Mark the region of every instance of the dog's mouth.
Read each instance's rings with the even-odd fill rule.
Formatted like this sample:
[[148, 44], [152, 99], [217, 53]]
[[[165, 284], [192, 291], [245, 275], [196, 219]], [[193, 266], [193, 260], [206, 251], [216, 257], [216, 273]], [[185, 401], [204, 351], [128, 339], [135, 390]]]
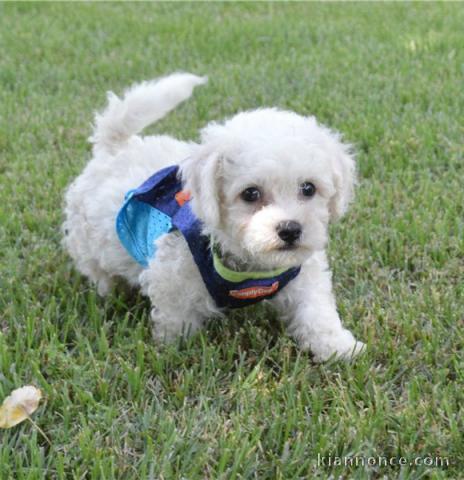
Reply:
[[282, 251], [293, 251], [299, 249], [300, 245], [296, 244], [285, 244], [278, 247], [277, 250]]

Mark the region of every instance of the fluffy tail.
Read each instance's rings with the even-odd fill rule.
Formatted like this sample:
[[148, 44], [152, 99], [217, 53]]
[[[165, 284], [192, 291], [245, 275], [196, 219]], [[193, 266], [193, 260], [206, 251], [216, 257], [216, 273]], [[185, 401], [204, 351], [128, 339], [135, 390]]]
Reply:
[[202, 85], [207, 82], [207, 77], [200, 77], [187, 73], [176, 73], [163, 78], [138, 84], [126, 91], [122, 100], [113, 93], [108, 91], [108, 106], [104, 112], [96, 115], [94, 133], [89, 139], [94, 145], [94, 149], [101, 149], [114, 154], [124, 145], [131, 136], [140, 132], [147, 126], [161, 119], [170, 111], [174, 109], [177, 105], [191, 96], [195, 86]]

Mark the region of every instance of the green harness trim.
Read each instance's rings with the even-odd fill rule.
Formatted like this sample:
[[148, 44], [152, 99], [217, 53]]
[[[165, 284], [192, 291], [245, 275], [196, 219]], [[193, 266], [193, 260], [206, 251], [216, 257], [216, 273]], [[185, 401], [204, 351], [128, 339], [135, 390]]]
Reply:
[[249, 279], [265, 279], [275, 277], [285, 272], [288, 268], [277, 269], [268, 271], [258, 272], [238, 272], [230, 269], [223, 264], [215, 248], [213, 248], [213, 262], [214, 268], [219, 275], [224, 279], [228, 281], [237, 283]]

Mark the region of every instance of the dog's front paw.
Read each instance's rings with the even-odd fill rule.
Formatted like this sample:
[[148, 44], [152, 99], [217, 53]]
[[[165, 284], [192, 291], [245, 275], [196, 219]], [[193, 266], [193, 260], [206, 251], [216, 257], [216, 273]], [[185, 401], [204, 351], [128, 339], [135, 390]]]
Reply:
[[365, 351], [366, 346], [363, 342], [357, 341], [349, 331], [344, 329], [342, 331], [332, 335], [326, 334], [316, 338], [312, 338], [308, 345], [313, 355], [314, 361], [318, 363], [324, 362], [332, 358], [345, 361], [350, 361]]
[[201, 319], [192, 314], [188, 322], [183, 319], [183, 318], [172, 315], [169, 316], [165, 315], [154, 306], [151, 313], [152, 337], [157, 344], [166, 344], [173, 343], [180, 337], [187, 338], [194, 334], [202, 324]]
[[152, 337], [155, 342], [160, 345], [173, 343], [181, 334], [175, 326], [174, 327], [161, 316], [152, 313], [152, 317], [151, 328]]
[[160, 327], [159, 325], [153, 324], [151, 329], [152, 337], [155, 343], [159, 345], [170, 344], [174, 342], [177, 339], [178, 335], [174, 334], [166, 329]]

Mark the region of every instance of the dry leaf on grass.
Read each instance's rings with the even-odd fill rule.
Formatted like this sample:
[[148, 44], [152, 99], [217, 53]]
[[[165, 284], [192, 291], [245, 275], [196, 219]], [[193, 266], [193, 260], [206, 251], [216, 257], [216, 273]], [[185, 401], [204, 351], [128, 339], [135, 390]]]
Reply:
[[42, 394], [40, 390], [32, 386], [26, 386], [15, 390], [6, 398], [0, 408], [0, 428], [10, 428], [25, 420], [37, 409], [42, 396]]

